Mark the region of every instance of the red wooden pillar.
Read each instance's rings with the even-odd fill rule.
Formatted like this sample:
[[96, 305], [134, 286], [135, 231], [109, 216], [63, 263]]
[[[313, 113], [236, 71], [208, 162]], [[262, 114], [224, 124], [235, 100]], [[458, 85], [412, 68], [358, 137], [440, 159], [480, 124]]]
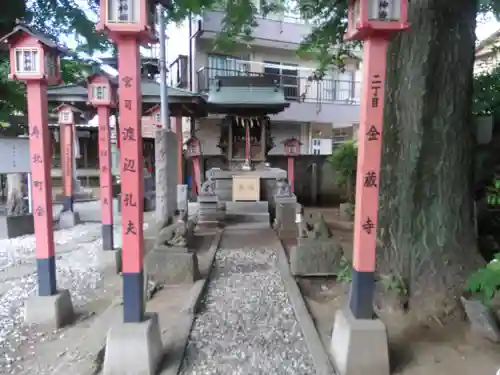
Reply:
[[74, 137], [76, 117], [81, 111], [76, 108], [66, 104], [62, 104], [56, 108], [58, 115], [58, 119], [60, 127], [60, 137], [61, 151], [60, 155], [61, 159], [61, 166], [63, 174], [63, 194], [64, 198], [63, 203], [63, 212], [73, 212], [74, 210], [73, 162], [74, 154]]
[[191, 137], [186, 143], [187, 149], [187, 157], [192, 160], [193, 174], [193, 182], [192, 182], [194, 193], [198, 195], [201, 190], [201, 175], [200, 166], [201, 148], [201, 144], [200, 140], [195, 137]]
[[351, 0], [349, 5], [348, 34], [346, 39], [357, 40], [364, 40], [363, 51], [363, 88], [360, 107], [360, 127], [358, 141], [358, 152], [355, 207], [353, 257], [353, 271], [349, 307], [355, 319], [373, 319], [373, 300], [375, 284], [374, 274], [376, 263], [376, 248], [379, 191], [381, 156], [384, 97], [388, 40], [394, 32], [398, 32], [408, 28], [407, 19], [408, 0], [397, 0], [391, 3], [378, 4], [376, 13], [373, 12], [373, 4], [368, 1]]
[[[98, 124], [98, 137], [100, 181], [100, 194], [102, 217], [102, 242], [103, 250], [114, 250], [113, 210], [113, 183], [111, 161], [111, 139], [110, 120], [111, 108], [114, 108], [116, 104], [116, 85], [108, 75], [102, 73], [90, 76], [87, 80], [88, 84], [88, 88], [89, 102], [97, 108]], [[116, 138], [119, 139], [119, 133]]]
[[284, 152], [285, 156], [288, 156], [288, 169], [287, 174], [289, 183], [292, 193], [294, 193], [294, 180], [295, 182], [294, 169], [295, 157], [300, 154], [300, 147], [302, 143], [296, 138], [290, 138], [283, 141], [284, 145]]
[[10, 71], [9, 78], [25, 82], [27, 91], [30, 153], [32, 180], [32, 190], [34, 225], [36, 242], [35, 252], [38, 283], [38, 292], [40, 296], [49, 296], [57, 294], [55, 256], [54, 252], [52, 194], [51, 165], [51, 137], [48, 126], [48, 113], [47, 88], [48, 84], [55, 84], [60, 82], [60, 55], [63, 51], [43, 37], [38, 35], [24, 25], [17, 25], [12, 32], [2, 38], [0, 42], [8, 43], [10, 48]]

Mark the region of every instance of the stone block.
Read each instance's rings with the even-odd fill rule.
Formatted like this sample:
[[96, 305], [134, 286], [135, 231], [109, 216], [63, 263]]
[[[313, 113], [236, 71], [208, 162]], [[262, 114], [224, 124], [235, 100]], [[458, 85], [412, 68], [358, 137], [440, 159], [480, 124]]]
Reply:
[[297, 246], [290, 248], [290, 261], [291, 271], [294, 276], [333, 276], [342, 257], [343, 253], [341, 246], [335, 243], [334, 239], [319, 240], [312, 238], [298, 238]]
[[161, 285], [184, 284], [189, 284], [193, 283], [200, 278], [200, 274], [197, 255], [193, 252], [189, 252], [186, 248], [178, 248], [172, 247], [160, 246], [152, 249], [147, 255], [145, 259], [145, 266], [149, 279]]
[[136, 323], [123, 323], [112, 326], [108, 333], [106, 341], [104, 361], [102, 375], [155, 375], [161, 361], [163, 352], [163, 347], [161, 337], [161, 333], [158, 318], [156, 314], [149, 314], [144, 322]]
[[35, 324], [43, 330], [51, 331], [52, 330], [58, 329], [72, 322], [75, 316], [70, 294], [68, 290], [60, 290], [57, 294], [50, 296], [36, 296], [27, 300], [24, 309], [24, 320], [26, 324]]
[[59, 220], [59, 229], [63, 229], [72, 228], [77, 225], [81, 223], [80, 217], [78, 212], [70, 211], [64, 211], [60, 213]]
[[390, 370], [388, 342], [386, 327], [379, 319], [372, 320], [355, 319], [349, 309], [343, 309], [337, 311], [335, 318], [331, 342], [331, 352], [332, 356], [340, 375], [390, 375]]
[[0, 238], [12, 238], [26, 235], [30, 234], [34, 234], [34, 219], [32, 214], [25, 214], [27, 215], [11, 216], [0, 216]]
[[296, 197], [277, 199], [276, 201], [275, 224], [276, 222], [275, 228], [278, 232], [280, 236], [288, 235], [292, 234], [295, 238], [298, 235], [296, 219], [296, 210], [297, 202]]

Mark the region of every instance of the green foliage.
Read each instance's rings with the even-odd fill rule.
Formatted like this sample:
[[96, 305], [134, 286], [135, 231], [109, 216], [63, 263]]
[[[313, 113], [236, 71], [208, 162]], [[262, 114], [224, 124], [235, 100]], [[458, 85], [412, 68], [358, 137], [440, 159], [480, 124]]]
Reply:
[[330, 166], [335, 172], [335, 183], [340, 187], [345, 187], [348, 191], [348, 197], [350, 202], [354, 201], [354, 188], [356, 174], [357, 162], [357, 146], [354, 141], [351, 140], [334, 149], [331, 155], [326, 159]]
[[491, 185], [487, 187], [487, 195], [486, 193], [487, 201], [488, 205], [497, 207], [500, 206], [500, 179], [495, 177], [493, 180]]
[[350, 261], [344, 256], [342, 256], [338, 265], [334, 273], [335, 276], [337, 281], [342, 282], [351, 282], [352, 280], [352, 265]]
[[489, 264], [475, 272], [468, 280], [464, 291], [472, 294], [477, 297], [486, 305], [490, 305], [492, 300], [497, 292], [500, 290], [500, 253], [496, 253], [494, 259]]
[[488, 73], [482, 73], [474, 78], [474, 87], [473, 96], [472, 113], [477, 116], [484, 116], [493, 115], [496, 113], [500, 112], [500, 67], [499, 67]]
[[408, 294], [408, 290], [402, 278], [397, 276], [391, 275], [387, 275], [382, 277], [381, 276], [380, 282], [382, 285], [385, 291], [390, 292], [395, 292], [397, 295], [402, 296], [407, 296]]

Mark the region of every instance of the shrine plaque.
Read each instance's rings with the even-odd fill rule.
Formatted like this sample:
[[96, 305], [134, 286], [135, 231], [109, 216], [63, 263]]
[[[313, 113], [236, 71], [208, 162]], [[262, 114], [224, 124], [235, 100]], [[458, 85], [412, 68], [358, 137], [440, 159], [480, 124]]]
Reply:
[[239, 176], [233, 176], [233, 201], [260, 201], [260, 176], [247, 176], [241, 175]]

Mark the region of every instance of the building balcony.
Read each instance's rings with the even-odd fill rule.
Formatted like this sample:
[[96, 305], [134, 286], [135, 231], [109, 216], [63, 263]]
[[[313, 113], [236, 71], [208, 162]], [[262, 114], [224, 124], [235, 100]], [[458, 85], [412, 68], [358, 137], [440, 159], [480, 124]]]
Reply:
[[[270, 14], [265, 17], [261, 16], [257, 16], [257, 20], [258, 24], [253, 31], [253, 36], [254, 40], [248, 43], [254, 45], [275, 48], [295, 50], [305, 37], [311, 33], [312, 27], [303, 19], [297, 16], [292, 15]], [[210, 11], [203, 13], [201, 17], [197, 20], [193, 28], [200, 38], [205, 39], [215, 39], [217, 35], [222, 29], [224, 14], [222, 11]]]
[[265, 76], [270, 77], [283, 88], [285, 97], [291, 104], [289, 108], [274, 117], [277, 120], [289, 121], [312, 122], [350, 124], [359, 122], [359, 101], [362, 83], [354, 81], [344, 81], [325, 78], [317, 81], [305, 76], [295, 75], [287, 75], [224, 69], [203, 67], [197, 71], [197, 88], [200, 93], [204, 94], [208, 93], [209, 88], [216, 83], [217, 77], [224, 76]]

